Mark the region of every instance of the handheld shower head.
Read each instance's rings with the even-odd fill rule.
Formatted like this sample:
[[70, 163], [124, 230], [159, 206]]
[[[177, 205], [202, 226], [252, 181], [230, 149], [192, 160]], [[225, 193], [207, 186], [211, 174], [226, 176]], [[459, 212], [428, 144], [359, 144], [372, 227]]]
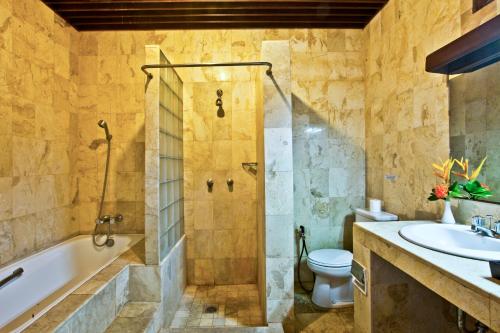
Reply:
[[98, 126], [104, 129], [106, 137], [106, 140], [110, 141], [112, 138], [112, 136], [109, 131], [107, 123], [103, 120], [99, 120], [98, 122]]

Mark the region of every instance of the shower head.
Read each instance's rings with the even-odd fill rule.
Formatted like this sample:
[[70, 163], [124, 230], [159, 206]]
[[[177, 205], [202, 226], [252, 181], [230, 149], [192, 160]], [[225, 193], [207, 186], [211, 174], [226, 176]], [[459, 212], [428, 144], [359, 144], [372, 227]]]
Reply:
[[109, 131], [107, 123], [103, 120], [99, 120], [98, 122], [98, 126], [104, 129], [106, 137], [106, 140], [109, 141], [112, 139], [112, 136]]
[[216, 93], [218, 98], [217, 97], [216, 103], [215, 103], [218, 108], [217, 113], [217, 117], [222, 118], [225, 116], [225, 112], [223, 108], [223, 102], [221, 98], [223, 94], [223, 93], [222, 89], [218, 89]]

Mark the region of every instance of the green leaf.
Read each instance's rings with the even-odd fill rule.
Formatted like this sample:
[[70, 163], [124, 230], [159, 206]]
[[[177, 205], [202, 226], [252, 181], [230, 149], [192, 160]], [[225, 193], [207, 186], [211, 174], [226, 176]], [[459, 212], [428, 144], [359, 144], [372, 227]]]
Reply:
[[489, 197], [493, 194], [492, 193], [488, 191], [486, 192], [481, 193], [473, 194], [472, 198], [475, 199], [477, 199]]
[[466, 196], [464, 195], [460, 192], [450, 192], [449, 195], [450, 197], [457, 198], [463, 198]]
[[483, 187], [481, 185], [477, 180], [473, 180], [475, 181], [470, 181], [465, 184], [465, 190], [470, 193], [474, 193]]
[[459, 186], [458, 182], [455, 181], [449, 188], [449, 191], [453, 192], [457, 192], [455, 191], [459, 190]]
[[436, 194], [432, 193], [431, 194], [428, 198], [429, 201], [435, 201], [440, 200], [434, 195]]
[[449, 188], [449, 196], [455, 198], [463, 198], [465, 197], [463, 193], [462, 195], [462, 187], [459, 183], [455, 181]]

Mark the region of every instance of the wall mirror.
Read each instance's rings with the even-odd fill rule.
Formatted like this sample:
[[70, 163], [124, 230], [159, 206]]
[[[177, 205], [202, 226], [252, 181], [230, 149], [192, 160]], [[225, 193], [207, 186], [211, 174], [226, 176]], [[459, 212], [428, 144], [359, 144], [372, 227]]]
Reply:
[[493, 192], [493, 196], [481, 200], [500, 204], [500, 61], [474, 72], [464, 74], [451, 78], [449, 83], [450, 93], [449, 123], [450, 133], [450, 155], [458, 160], [462, 157], [467, 158], [472, 168], [476, 168], [484, 157], [488, 157], [478, 180], [488, 185]]

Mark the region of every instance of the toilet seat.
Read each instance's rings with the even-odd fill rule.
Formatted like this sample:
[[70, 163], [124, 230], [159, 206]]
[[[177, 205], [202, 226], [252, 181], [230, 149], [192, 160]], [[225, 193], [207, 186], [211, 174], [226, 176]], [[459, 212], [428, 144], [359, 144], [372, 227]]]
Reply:
[[322, 249], [320, 250], [316, 250], [309, 253], [307, 260], [312, 264], [325, 267], [334, 268], [346, 267], [350, 267], [352, 263], [353, 255], [351, 252], [345, 250], [335, 249]]

